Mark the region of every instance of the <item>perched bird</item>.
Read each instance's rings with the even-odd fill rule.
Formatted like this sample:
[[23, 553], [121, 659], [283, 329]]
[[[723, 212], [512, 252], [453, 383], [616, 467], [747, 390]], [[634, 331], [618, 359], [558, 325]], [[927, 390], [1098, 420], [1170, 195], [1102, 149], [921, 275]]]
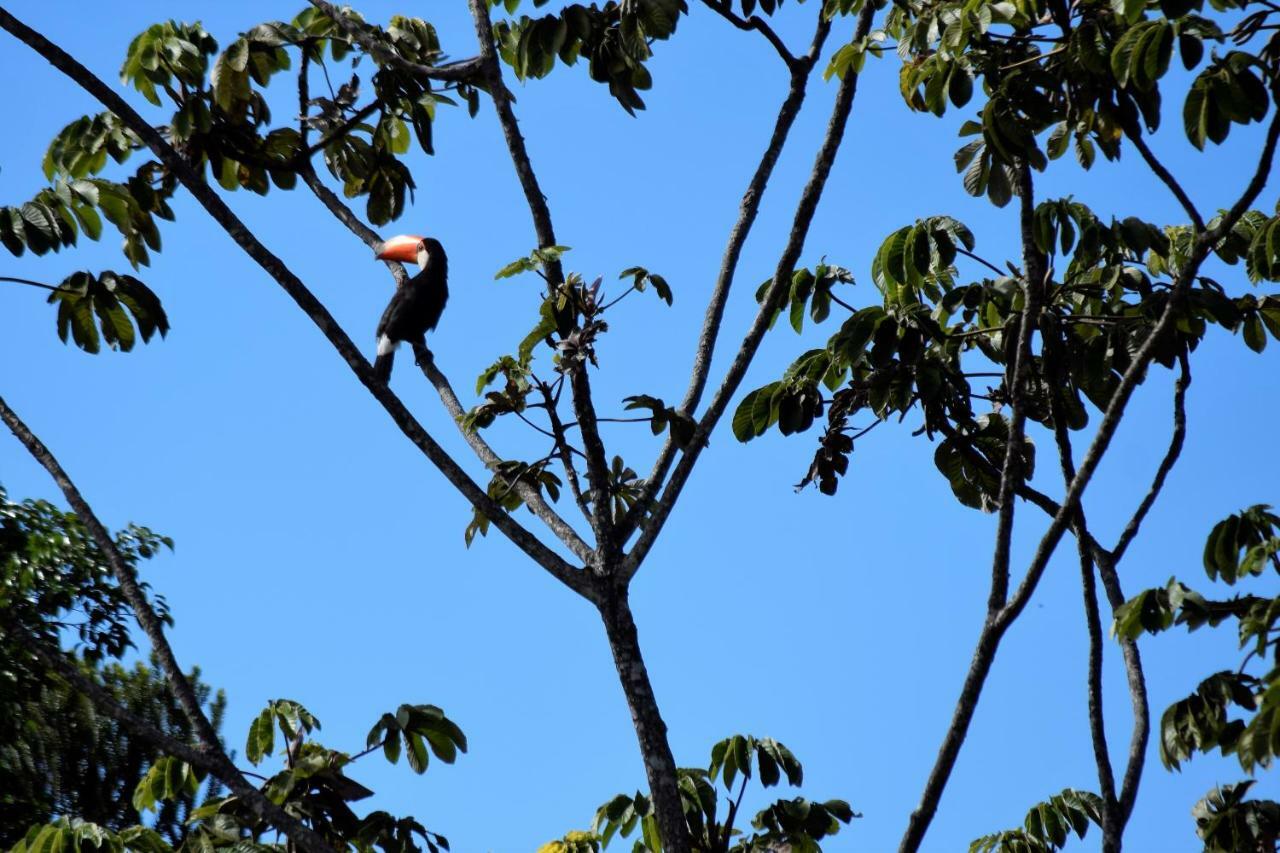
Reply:
[[426, 332], [435, 329], [447, 301], [447, 256], [440, 242], [433, 238], [402, 234], [383, 243], [376, 255], [377, 259], [398, 261], [404, 263], [416, 262], [421, 271], [397, 289], [386, 308], [376, 328], [377, 347], [374, 369], [376, 377], [385, 384], [390, 378], [395, 350], [401, 341], [417, 342], [424, 341]]

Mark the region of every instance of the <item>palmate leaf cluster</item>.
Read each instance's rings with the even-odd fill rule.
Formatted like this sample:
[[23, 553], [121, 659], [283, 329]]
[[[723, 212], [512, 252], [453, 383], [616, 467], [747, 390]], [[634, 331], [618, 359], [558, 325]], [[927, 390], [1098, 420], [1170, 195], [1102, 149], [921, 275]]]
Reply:
[[[1203, 2], [990, 2], [919, 0], [891, 6], [883, 30], [837, 51], [827, 72], [842, 75], [859, 69], [867, 53], [879, 56], [885, 38], [897, 39], [902, 96], [912, 108], [937, 115], [978, 102], [978, 114], [959, 129], [966, 142], [955, 155], [967, 191], [1003, 206], [1014, 197], [1020, 163], [1041, 171], [1072, 146], [1087, 169], [1099, 151], [1114, 160], [1126, 144], [1160, 128], [1162, 81], [1175, 46], [1189, 71], [1202, 67], [1208, 46], [1266, 41], [1259, 49], [1213, 52], [1186, 92], [1184, 134], [1196, 146], [1224, 141], [1232, 126], [1261, 120], [1273, 109], [1280, 85], [1280, 11], [1259, 4], [1214, 0], [1217, 24]], [[737, 439], [748, 441], [776, 426], [784, 435], [807, 430], [824, 415], [827, 422], [811, 467], [801, 482], [833, 494], [846, 472], [856, 438], [876, 423], [918, 412], [921, 433], [940, 438], [934, 460], [962, 504], [993, 509], [1007, 434], [1002, 410], [1010, 401], [1009, 376], [1025, 276], [1022, 263], [992, 263], [976, 254], [976, 240], [969, 228], [949, 217], [935, 215], [899, 229], [886, 237], [870, 268], [883, 302], [854, 310], [824, 347], [801, 354], [780, 379], [746, 394], [732, 419]], [[1055, 411], [1071, 430], [1086, 427], [1091, 409], [1105, 409], [1123, 372], [1161, 314], [1191, 252], [1192, 230], [1186, 225], [1159, 226], [1131, 216], [1107, 222], [1070, 197], [1038, 203], [1029, 236], [1050, 274], [1047, 306], [1037, 323], [1042, 343], [1064, 368], [1049, 376], [1043, 352], [1035, 353], [1022, 403], [1031, 420], [1052, 428]], [[1166, 368], [1198, 344], [1210, 323], [1241, 334], [1246, 345], [1259, 352], [1280, 335], [1280, 296], [1231, 293], [1214, 279], [1199, 275], [1192, 283], [1171, 335], [1155, 357]], [[1239, 266], [1252, 284], [1277, 280], [1280, 260], [1280, 205], [1271, 213], [1248, 211], [1212, 249], [1221, 262]], [[797, 332], [805, 310], [806, 290], [795, 286], [774, 305], [779, 313], [787, 304]], [[1028, 442], [1018, 453], [1018, 477], [1028, 478], [1034, 469], [1034, 446]], [[811, 311], [816, 322], [829, 306], [815, 298]], [[971, 378], [995, 379], [976, 389]]]
[[[517, 19], [495, 23], [495, 32], [501, 57], [514, 71], [518, 79], [543, 78], [553, 70], [557, 62], [573, 66], [580, 58], [585, 59], [591, 79], [607, 85], [610, 93], [628, 113], [646, 107], [638, 92], [650, 89], [653, 81], [645, 63], [652, 57], [651, 43], [672, 37], [676, 29], [679, 16], [688, 12], [686, 0], [609, 0], [602, 5], [568, 4], [556, 13], [533, 18], [523, 15]], [[495, 0], [494, 5], [504, 4], [508, 12], [516, 12], [520, 0]], [[532, 0], [534, 8], [545, 6], [548, 0]]]
[[[941, 115], [950, 107], [965, 108], [979, 91], [987, 97], [975, 119], [965, 123], [960, 133], [977, 137], [956, 154], [969, 193], [988, 196], [997, 205], [1007, 204], [1013, 193], [1012, 169], [1023, 159], [1038, 171], [1073, 147], [1080, 164], [1089, 169], [1099, 151], [1108, 159], [1118, 158], [1124, 136], [1156, 131], [1162, 122], [1162, 83], [1176, 50], [1186, 71], [1200, 69], [1186, 94], [1182, 130], [1196, 147], [1224, 142], [1233, 125], [1262, 121], [1270, 107], [1280, 44], [1273, 31], [1275, 9], [1245, 0], [1173, 0], [1153, 5], [1135, 0], [1096, 0], [1067, 4], [1037, 0], [1004, 0], [976, 3], [957, 0], [918, 0], [897, 5], [888, 13], [884, 33], [897, 39], [903, 63], [900, 76], [902, 95], [912, 108]], [[1206, 45], [1242, 45], [1256, 37], [1265, 42], [1257, 51], [1213, 49], [1205, 63]], [[849, 60], [837, 54], [831, 71], [843, 74]]]
[[[812, 801], [804, 798], [780, 799], [760, 810], [750, 821], [754, 832], [749, 834], [737, 826], [743, 794], [749, 781], [757, 777], [762, 788], [777, 786], [784, 777], [791, 787], [802, 785], [803, 769], [796, 757], [783, 745], [772, 739], [734, 734], [714, 745], [707, 769], [680, 769], [678, 786], [693, 850], [702, 853], [760, 853], [785, 848], [801, 853], [820, 853], [820, 842], [838, 833], [841, 826], [859, 817], [844, 800]], [[662, 849], [651, 799], [638, 791], [634, 796], [620, 794], [598, 808], [592, 830], [602, 850], [616, 838], [627, 838], [639, 830], [632, 847], [633, 853], [657, 853]], [[721, 802], [717, 781], [723, 781], [725, 801]]]
[[1090, 823], [1101, 827], [1103, 808], [1101, 798], [1090, 792], [1073, 789], [1065, 790], [1031, 807], [1026, 816], [1022, 828], [1003, 831], [975, 839], [969, 846], [969, 853], [1052, 853], [1065, 847], [1073, 834], [1080, 839], [1085, 839]]

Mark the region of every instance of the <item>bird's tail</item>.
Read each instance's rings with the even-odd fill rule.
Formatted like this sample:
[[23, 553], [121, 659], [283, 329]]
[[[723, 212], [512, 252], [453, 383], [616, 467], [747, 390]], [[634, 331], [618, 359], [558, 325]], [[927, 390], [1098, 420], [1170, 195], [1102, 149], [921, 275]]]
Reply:
[[379, 381], [385, 384], [390, 380], [396, 346], [385, 334], [379, 337], [377, 351], [373, 367], [375, 376]]
[[378, 354], [375, 359], [373, 366], [374, 374], [377, 379], [384, 384], [388, 382], [391, 375], [394, 357], [394, 351], [390, 351], [383, 354]]

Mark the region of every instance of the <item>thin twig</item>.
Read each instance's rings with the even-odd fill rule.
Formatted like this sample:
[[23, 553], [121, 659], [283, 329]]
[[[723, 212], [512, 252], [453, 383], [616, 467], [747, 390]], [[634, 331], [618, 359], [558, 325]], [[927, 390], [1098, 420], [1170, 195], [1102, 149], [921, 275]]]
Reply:
[[20, 278], [0, 276], [0, 281], [20, 284], [43, 289], [53, 292], [67, 292], [67, 289], [58, 286], [54, 286], [31, 280]]
[[[567, 482], [576, 504], [586, 520], [590, 523], [592, 517], [590, 507], [583, 494], [580, 483], [579, 475], [573, 460], [573, 452], [577, 452], [567, 440], [566, 429], [561, 421], [558, 411], [558, 398], [554, 396], [550, 385], [534, 377], [542, 397], [554, 438], [560, 451], [560, 458]], [[557, 387], [562, 387], [563, 373], [557, 381]]]
[[993, 264], [989, 261], [974, 253], [957, 245], [956, 250], [958, 253], [978, 262], [995, 272], [999, 276], [1004, 277], [1007, 275], [1007, 271], [1001, 269]]
[[758, 16], [753, 15], [748, 19], [744, 19], [733, 12], [728, 0], [703, 0], [704, 4], [737, 28], [746, 31], [755, 30], [761, 33], [769, 42], [789, 69], [794, 69], [800, 61], [793, 56], [782, 40], [768, 24]]

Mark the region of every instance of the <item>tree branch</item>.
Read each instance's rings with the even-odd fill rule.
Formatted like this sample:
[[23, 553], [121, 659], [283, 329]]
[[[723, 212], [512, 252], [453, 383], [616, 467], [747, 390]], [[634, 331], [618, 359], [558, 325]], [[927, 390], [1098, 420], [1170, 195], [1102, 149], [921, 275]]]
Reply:
[[466, 473], [423, 428], [394, 393], [374, 376], [371, 366], [325, 307], [279, 258], [268, 250], [158, 132], [118, 95], [71, 56], [0, 7], [0, 26], [35, 51], [114, 112], [155, 154], [237, 244], [282, 287], [326, 337], [359, 380], [380, 403], [403, 433], [445, 476], [456, 489], [528, 556], [567, 586], [586, 596], [587, 578], [502, 510]]
[[1011, 414], [999, 487], [999, 514], [993, 560], [991, 591], [988, 603], [988, 615], [993, 617], [1004, 605], [1008, 595], [1010, 551], [1014, 516], [1015, 481], [1025, 480], [1021, 464], [1022, 446], [1025, 433], [1026, 414], [1023, 402], [1024, 389], [1032, 366], [1031, 339], [1038, 324], [1048, 274], [1045, 259], [1035, 243], [1035, 220], [1034, 185], [1029, 164], [1024, 161], [1018, 167], [1019, 220], [1023, 262], [1026, 278], [1024, 285], [1024, 306], [1021, 316], [1015, 355], [1008, 377]]
[[[624, 558], [622, 569], [624, 577], [629, 579], [637, 571], [666, 521], [709, 437], [739, 386], [767, 331], [777, 306], [785, 294], [844, 135], [857, 90], [858, 74], [849, 71], [841, 81], [826, 131], [812, 170], [797, 206], [788, 240], [774, 273], [773, 282], [753, 322], [723, 380], [698, 424], [692, 440], [672, 472], [671, 478], [631, 552]], [[859, 15], [853, 38], [857, 40], [865, 37], [869, 31], [876, 11], [875, 4], [865, 3]]]
[[[695, 354], [690, 383], [678, 410], [683, 414], [692, 415], [700, 401], [708, 378], [716, 343], [742, 250], [756, 219], [761, 201], [775, 166], [805, 99], [810, 70], [802, 72], [792, 71], [788, 93], [780, 108], [770, 140], [740, 201], [738, 217], [731, 230], [712, 295], [707, 307]], [[625, 544], [649, 510], [658, 491], [664, 484], [677, 449], [676, 443], [668, 437], [661, 448], [641, 495], [628, 512], [618, 532], [618, 543]], [[819, 9], [818, 21], [806, 60], [811, 68], [829, 34], [831, 23]]]
[[[1105, 853], [1119, 853], [1126, 820], [1117, 801], [1114, 772], [1106, 736], [1102, 676], [1103, 654], [1103, 638], [1094, 573], [1094, 561], [1081, 533], [1085, 528], [1084, 507], [1078, 506], [1072, 518], [1072, 527], [1076, 535], [1088, 640], [1087, 676], [1086, 681], [1088, 720], [1102, 803], [1102, 848]], [[1046, 315], [1042, 324], [1043, 355], [1046, 376], [1051, 379], [1049, 398], [1053, 434], [1057, 448], [1064, 487], [1070, 484], [1076, 474], [1072, 444], [1062, 403], [1057, 390], [1068, 387], [1069, 378], [1064, 363], [1061, 344], [1061, 332], [1054, 317]]]
[[569, 487], [576, 504], [589, 523], [591, 519], [590, 508], [583, 495], [580, 484], [578, 472], [574, 463], [571, 448], [568, 441], [565, 427], [560, 418], [557, 407], [557, 401], [546, 383], [535, 380], [543, 398], [545, 407]]
[[1165, 184], [1181, 205], [1194, 226], [1196, 233], [1204, 232], [1204, 221], [1194, 204], [1181, 185], [1167, 168], [1158, 160], [1145, 141], [1134, 117], [1122, 121], [1123, 131], [1138, 151], [1153, 173]]
[[[259, 817], [277, 827], [308, 853], [329, 853], [329, 846], [313, 831], [275, 805], [241, 776], [226, 754], [190, 683], [177, 662], [159, 619], [139, 585], [131, 568], [121, 556], [111, 536], [51, 452], [8, 405], [0, 396], [0, 418], [30, 454], [51, 476], [105, 558], [139, 626], [147, 636], [176, 699], [203, 749], [196, 750], [158, 732], [147, 732], [137, 728], [139, 734], [177, 757], [213, 773], [248, 804]], [[52, 655], [32, 644], [26, 644], [33, 653], [62, 670], [63, 674], [83, 692], [96, 699], [106, 713], [133, 727], [134, 720], [113, 702], [101, 703], [105, 692], [69, 665], [64, 669], [57, 664], [67, 662], [59, 655]], [[0, 8], [0, 21], [7, 14]]]
[[1150, 488], [1121, 534], [1112, 550], [1112, 560], [1118, 563], [1137, 534], [1141, 525], [1162, 489], [1168, 474], [1176, 463], [1183, 448], [1187, 427], [1185, 405], [1186, 392], [1191, 382], [1189, 359], [1185, 351], [1179, 354], [1180, 375], [1175, 382], [1173, 405], [1173, 431], [1169, 446], [1156, 472]]
[[[703, 0], [704, 4], [739, 29], [745, 31], [755, 30], [761, 33], [771, 44], [788, 68], [794, 72], [803, 61], [798, 59], [791, 54], [785, 44], [768, 23], [758, 16], [753, 15], [748, 19], [744, 19], [733, 12], [728, 0]], [[807, 77], [808, 68], [805, 72]]]

